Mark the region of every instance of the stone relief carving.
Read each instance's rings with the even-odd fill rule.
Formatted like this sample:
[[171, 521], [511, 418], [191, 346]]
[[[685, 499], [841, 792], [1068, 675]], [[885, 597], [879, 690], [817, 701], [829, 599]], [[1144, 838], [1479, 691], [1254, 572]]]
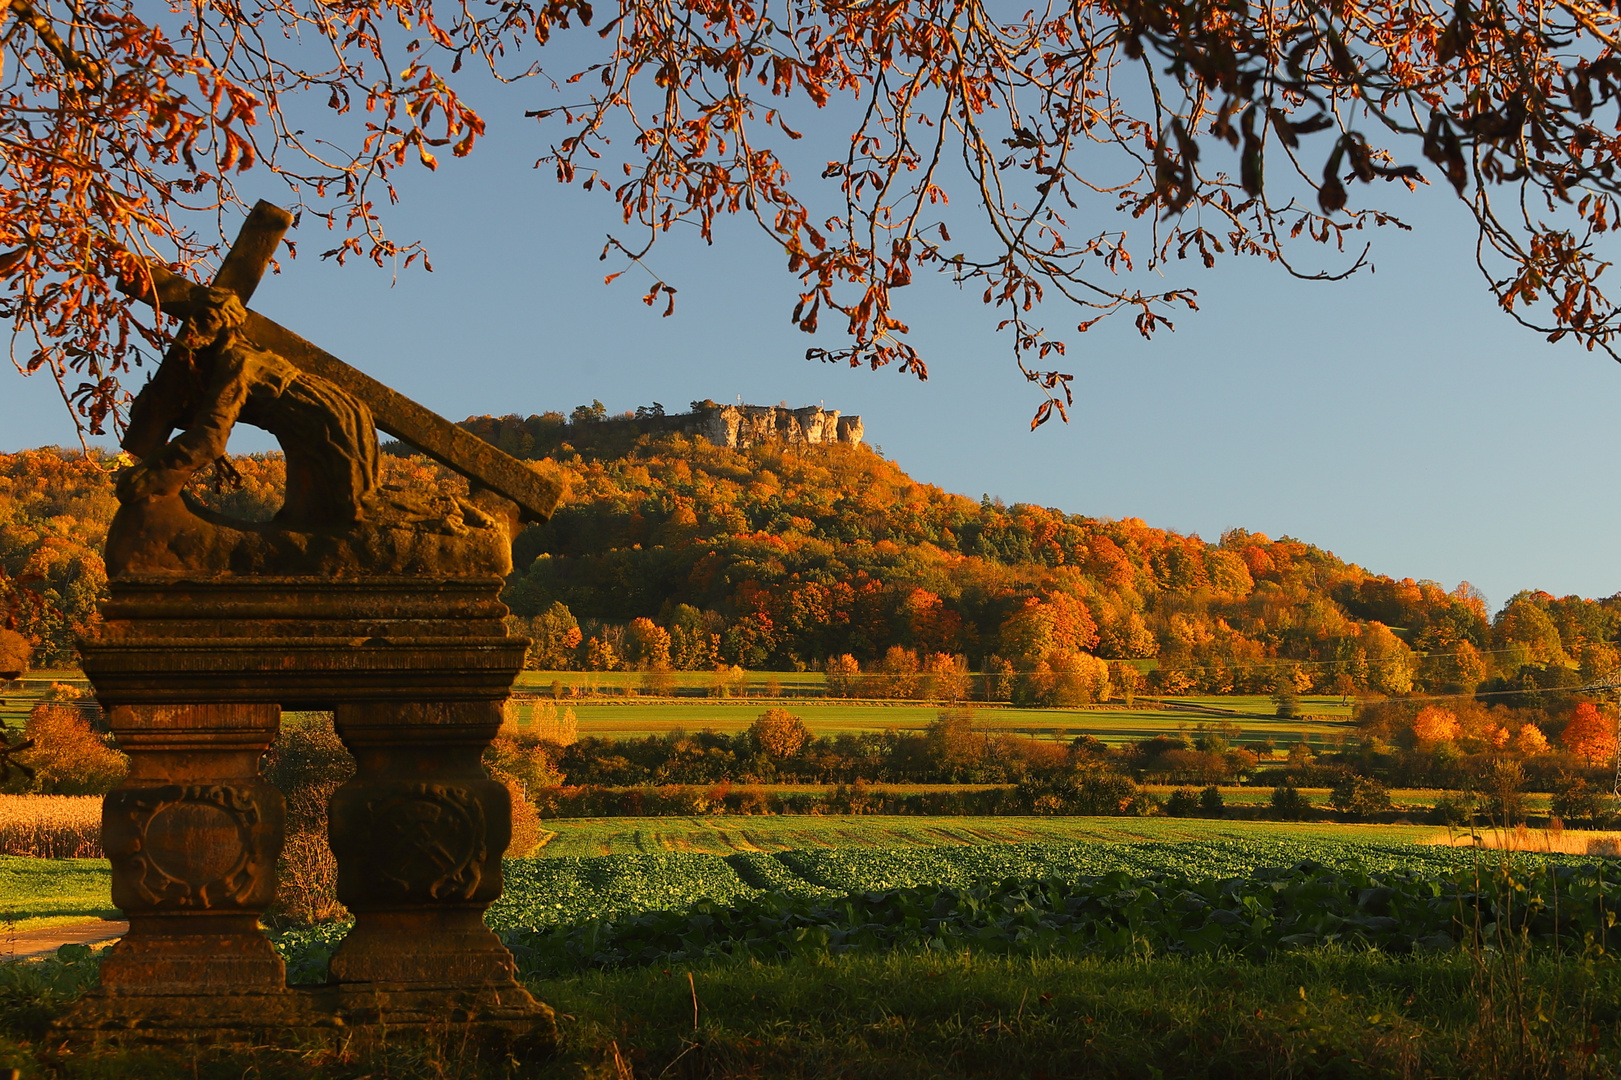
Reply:
[[220, 784], [176, 785], [119, 789], [108, 795], [104, 811], [104, 841], [109, 859], [121, 870], [121, 880], [144, 906], [213, 909], [242, 903], [265, 886], [276, 859], [260, 835], [265, 818], [254, 793], [246, 788]]
[[371, 860], [376, 876], [407, 895], [438, 900], [456, 898], [471, 899], [480, 884], [483, 864], [488, 857], [486, 820], [483, 808], [472, 792], [460, 786], [420, 783], [401, 792], [366, 803], [374, 847]]

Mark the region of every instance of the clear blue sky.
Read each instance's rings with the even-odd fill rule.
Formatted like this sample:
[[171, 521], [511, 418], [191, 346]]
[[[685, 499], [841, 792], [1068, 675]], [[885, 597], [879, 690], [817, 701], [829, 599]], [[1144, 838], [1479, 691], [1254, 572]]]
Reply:
[[[1600, 597], [1621, 590], [1621, 518], [1612, 477], [1621, 458], [1612, 410], [1621, 398], [1621, 366], [1569, 343], [1551, 346], [1498, 313], [1471, 261], [1472, 237], [1462, 209], [1440, 192], [1379, 193], [1416, 231], [1381, 230], [1374, 243], [1375, 273], [1337, 284], [1299, 282], [1258, 261], [1224, 262], [1213, 272], [1182, 262], [1168, 282], [1197, 286], [1203, 311], [1180, 316], [1176, 331], [1143, 343], [1125, 319], [1070, 340], [1078, 403], [1070, 422], [1027, 431], [1037, 397], [1018, 375], [991, 311], [944, 281], [924, 281], [903, 293], [916, 343], [930, 356], [931, 380], [818, 365], [802, 359], [807, 345], [841, 345], [833, 333], [807, 337], [788, 324], [796, 283], [743, 222], [725, 224], [714, 247], [676, 239], [653, 254], [660, 272], [680, 290], [676, 315], [665, 320], [639, 301], [646, 282], [633, 271], [608, 288], [597, 255], [618, 218], [607, 198], [557, 186], [548, 171], [531, 171], [538, 138], [510, 113], [490, 116], [492, 136], [475, 158], [409, 176], [391, 231], [429, 242], [435, 273], [321, 263], [324, 235], [301, 235], [301, 256], [261, 286], [253, 306], [444, 415], [532, 413], [600, 400], [615, 412], [658, 401], [674, 412], [692, 399], [825, 405], [864, 417], [868, 439], [918, 479], [977, 499], [983, 493], [1094, 516], [1127, 517], [1213, 539], [1232, 525], [1307, 540], [1378, 573], [1476, 584], [1495, 607], [1523, 587]], [[0, 383], [0, 450], [74, 441], [73, 425], [48, 381], [7, 374]], [[1048, 304], [1047, 325], [1072, 327], [1076, 316]], [[281, 195], [267, 178], [247, 198]], [[264, 448], [266, 438], [245, 437], [234, 448]]]

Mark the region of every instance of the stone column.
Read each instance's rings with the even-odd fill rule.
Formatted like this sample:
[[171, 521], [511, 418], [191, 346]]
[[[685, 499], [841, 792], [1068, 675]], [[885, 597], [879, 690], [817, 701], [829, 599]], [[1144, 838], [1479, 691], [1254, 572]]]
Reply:
[[258, 926], [274, 893], [276, 861], [283, 843], [285, 805], [282, 794], [259, 776], [259, 760], [276, 733], [280, 710], [269, 704], [116, 705], [108, 711], [108, 724], [132, 762], [128, 778], [106, 797], [103, 813], [103, 842], [112, 866], [112, 900], [129, 918], [130, 931], [102, 961], [100, 988], [86, 1004], [90, 1011], [115, 1021], [122, 1012], [154, 1024], [175, 1018], [207, 1023], [223, 1008], [234, 1013], [259, 1009], [252, 1002], [263, 995], [286, 996], [284, 965]]
[[502, 709], [496, 700], [464, 702], [339, 704], [335, 728], [356, 759], [357, 774], [334, 794], [330, 814], [331, 845], [339, 866], [337, 895], [356, 917], [355, 926], [331, 959], [331, 981], [354, 996], [381, 995], [379, 1007], [412, 1008], [411, 1001], [444, 1000], [443, 990], [493, 991], [496, 999], [535, 1005], [515, 982], [512, 956], [483, 922], [483, 912], [502, 892], [501, 859], [511, 838], [510, 800], [504, 785], [490, 778], [481, 763], [482, 752], [499, 730]]

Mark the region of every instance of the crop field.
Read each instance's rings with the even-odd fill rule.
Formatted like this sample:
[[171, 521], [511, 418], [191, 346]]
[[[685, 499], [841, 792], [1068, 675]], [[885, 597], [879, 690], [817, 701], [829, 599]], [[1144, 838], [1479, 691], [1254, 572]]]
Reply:
[[[1413, 842], [1436, 836], [1435, 828], [1347, 827], [1292, 827], [1250, 831], [1210, 822], [1199, 836], [1187, 823], [1177, 823], [1153, 836], [1132, 835], [1130, 822], [1111, 838], [985, 843], [959, 838], [955, 844], [931, 846], [874, 844], [889, 824], [874, 822], [866, 842], [776, 850], [736, 850], [738, 840], [759, 846], [746, 837], [710, 838], [717, 850], [730, 841], [731, 854], [694, 850], [595, 855], [558, 855], [507, 862], [507, 891], [489, 911], [488, 922], [496, 928], [560, 926], [595, 919], [683, 908], [703, 900], [727, 907], [769, 895], [822, 899], [877, 890], [926, 886], [962, 887], [1010, 878], [1064, 878], [1122, 872], [1132, 876], [1173, 873], [1201, 879], [1247, 875], [1266, 867], [1287, 867], [1306, 862], [1373, 873], [1418, 871], [1439, 876], [1501, 866], [1505, 854]], [[1539, 855], [1528, 861], [1580, 865], [1606, 861], [1587, 856]]]
[[677, 853], [728, 855], [735, 853], [1024, 844], [1232, 842], [1238, 845], [1282, 841], [1333, 846], [1344, 843], [1391, 842], [1410, 844], [1438, 835], [1435, 826], [1371, 825], [1265, 822], [1228, 822], [1194, 819], [1091, 817], [924, 817], [871, 815], [867, 816], [763, 816], [549, 819], [544, 826], [554, 834], [533, 856], [539, 859]]
[[[491, 926], [554, 925], [592, 917], [683, 907], [702, 899], [731, 904], [771, 892], [816, 897], [915, 885], [964, 885], [985, 879], [1127, 872], [1176, 872], [1209, 877], [1310, 860], [1332, 866], [1358, 865], [1370, 870], [1459, 868], [1502, 857], [1433, 843], [1444, 835], [1433, 826], [1356, 825], [1117, 818], [679, 818], [548, 821], [555, 834], [533, 857], [506, 861], [507, 892], [490, 913]], [[109, 867], [105, 860], [0, 857], [0, 917], [19, 929], [111, 916]], [[1591, 857], [1555, 856], [1554, 861], [1591, 862]]]

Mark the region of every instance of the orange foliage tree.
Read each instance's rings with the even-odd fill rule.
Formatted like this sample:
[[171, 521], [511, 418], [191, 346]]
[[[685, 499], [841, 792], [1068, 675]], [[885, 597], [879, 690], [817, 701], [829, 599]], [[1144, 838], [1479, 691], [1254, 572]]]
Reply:
[[1457, 739], [1461, 733], [1461, 726], [1455, 713], [1439, 706], [1430, 705], [1421, 709], [1416, 716], [1413, 724], [1414, 734], [1419, 742], [1429, 744], [1449, 742]]
[[[163, 346], [164, 325], [139, 319], [111, 283], [140, 273], [144, 255], [199, 275], [238, 215], [241, 176], [255, 170], [279, 177], [300, 214], [334, 230], [327, 256], [414, 260], [422, 250], [389, 238], [380, 219], [400, 167], [471, 152], [485, 124], [461, 96], [470, 79], [535, 77], [532, 115], [556, 138], [540, 159], [561, 181], [612, 194], [632, 230], [605, 248], [635, 265], [679, 222], [711, 238], [717, 217], [736, 214], [756, 223], [801, 282], [792, 320], [806, 332], [835, 315], [848, 342], [810, 356], [927, 374], [895, 298], [920, 270], [941, 271], [998, 309], [1022, 371], [1045, 392], [1033, 424], [1065, 410], [1070, 376], [1055, 368], [1065, 341], [1035, 321], [1037, 303], [1051, 293], [1084, 308], [1078, 330], [1123, 311], [1146, 337], [1195, 300], [1193, 289], [1125, 273], [1236, 254], [1264, 257], [1306, 277], [1341, 277], [1366, 264], [1356, 251], [1318, 270], [1302, 267], [1295, 243], [1320, 242], [1336, 253], [1365, 226], [1395, 222], [1388, 208], [1352, 207], [1348, 182], [1446, 183], [1476, 216], [1482, 271], [1506, 312], [1541, 331], [1610, 350], [1621, 315], [1597, 286], [1607, 232], [1618, 218], [1614, 103], [1621, 85], [1620, 16], [1598, 0], [1437, 4], [1422, 0], [1299, 0], [1280, 6], [1193, 0], [1087, 0], [1028, 8], [967, 1], [622, 0], [599, 19], [588, 0], [515, 0], [497, 5], [408, 0], [147, 5], [131, 0], [6, 0], [0, 59], [0, 272], [6, 275], [5, 311], [30, 343], [23, 366], [51, 370], [94, 427], [105, 425], [118, 398], [117, 378], [141, 349]], [[553, 80], [534, 53], [579, 24], [601, 24], [572, 77]], [[817, 165], [791, 177], [785, 147], [808, 131], [830, 140]], [[944, 215], [952, 194], [984, 216], [953, 241]], [[675, 289], [655, 275], [646, 302], [673, 301]]]
[[1574, 755], [1591, 765], [1602, 765], [1614, 759], [1617, 747], [1614, 722], [1603, 715], [1593, 703], [1583, 702], [1577, 705], [1572, 717], [1560, 735], [1560, 743]]

